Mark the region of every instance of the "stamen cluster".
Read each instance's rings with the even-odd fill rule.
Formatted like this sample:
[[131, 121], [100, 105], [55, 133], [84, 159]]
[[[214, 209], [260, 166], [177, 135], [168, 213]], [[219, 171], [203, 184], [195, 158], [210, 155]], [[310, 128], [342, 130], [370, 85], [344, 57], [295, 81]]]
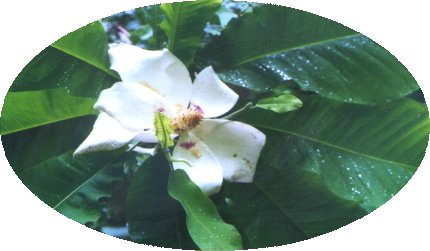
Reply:
[[180, 112], [179, 113], [172, 121], [172, 127], [176, 134], [177, 133], [183, 133], [188, 131], [192, 129], [198, 125], [201, 121], [203, 117], [202, 113], [196, 110], [192, 109], [187, 109]]

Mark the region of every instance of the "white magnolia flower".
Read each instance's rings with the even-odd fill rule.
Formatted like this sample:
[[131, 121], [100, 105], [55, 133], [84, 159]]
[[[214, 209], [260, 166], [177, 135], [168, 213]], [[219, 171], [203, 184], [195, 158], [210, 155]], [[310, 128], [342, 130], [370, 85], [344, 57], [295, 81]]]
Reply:
[[[220, 80], [210, 66], [198, 73], [193, 84], [184, 64], [166, 49], [159, 51], [149, 51], [130, 45], [113, 45], [109, 50], [112, 69], [118, 72], [123, 82], [116, 83], [110, 88], [102, 91], [99, 98], [94, 106], [100, 113], [89, 136], [76, 150], [74, 154], [105, 150], [111, 150], [125, 146], [133, 139], [143, 142], [157, 142], [154, 126], [154, 113], [160, 111], [171, 118], [173, 127], [179, 136], [178, 142], [173, 151], [173, 159], [186, 159], [192, 166], [180, 162], [173, 162], [174, 169], [184, 169], [192, 181], [208, 194], [219, 192], [223, 179], [235, 182], [252, 182], [258, 158], [265, 143], [265, 135], [255, 128], [247, 124], [221, 119], [210, 119], [221, 115], [227, 112], [234, 106], [239, 96]], [[138, 148], [138, 151], [147, 151]]]

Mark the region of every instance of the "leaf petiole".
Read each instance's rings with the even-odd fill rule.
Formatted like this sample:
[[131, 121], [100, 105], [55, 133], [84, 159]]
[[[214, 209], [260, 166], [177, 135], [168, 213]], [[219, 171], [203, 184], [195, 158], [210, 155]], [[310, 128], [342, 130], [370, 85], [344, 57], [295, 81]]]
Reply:
[[238, 115], [249, 108], [254, 108], [253, 104], [252, 102], [248, 102], [246, 105], [234, 112], [230, 113], [230, 114], [223, 117], [221, 118], [226, 119], [230, 119], [237, 116]]
[[171, 154], [169, 150], [167, 149], [163, 149], [162, 147], [162, 151], [167, 159], [170, 163], [171, 170], [172, 168], [173, 170], [173, 165], [172, 167], [171, 163], [176, 162], [181, 162], [187, 164], [190, 168], [191, 166], [191, 165], [187, 160], [181, 159], [174, 159]]

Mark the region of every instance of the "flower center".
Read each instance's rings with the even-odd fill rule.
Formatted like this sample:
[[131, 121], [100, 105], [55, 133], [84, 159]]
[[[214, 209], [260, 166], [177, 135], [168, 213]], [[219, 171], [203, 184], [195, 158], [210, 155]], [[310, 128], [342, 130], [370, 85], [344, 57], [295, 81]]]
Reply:
[[199, 124], [203, 117], [202, 113], [197, 110], [191, 109], [187, 109], [179, 112], [177, 116], [172, 120], [172, 127], [175, 132], [179, 134], [179, 133], [183, 133], [194, 128], [195, 127]]

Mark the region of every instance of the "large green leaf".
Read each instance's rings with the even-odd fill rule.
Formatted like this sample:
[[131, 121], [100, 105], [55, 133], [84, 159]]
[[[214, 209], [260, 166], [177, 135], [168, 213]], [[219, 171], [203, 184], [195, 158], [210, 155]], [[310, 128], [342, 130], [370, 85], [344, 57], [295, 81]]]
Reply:
[[253, 60], [284, 51], [311, 45], [316, 43], [337, 39], [358, 33], [348, 28], [328, 19], [323, 18], [310, 13], [284, 7], [271, 5], [265, 5], [261, 7], [255, 8], [253, 13], [246, 14], [241, 18], [232, 20], [219, 37], [215, 38], [213, 42], [201, 51], [200, 55], [210, 63], [222, 68], [237, 66]]
[[258, 91], [267, 91], [280, 83], [291, 79], [297, 82], [303, 90], [313, 91], [323, 96], [352, 103], [369, 104], [383, 103], [409, 94], [418, 89], [418, 85], [406, 68], [391, 54], [373, 41], [358, 33], [330, 20], [305, 12], [284, 7], [266, 5], [255, 9], [254, 13], [246, 14], [243, 18], [232, 21], [222, 34], [198, 54], [200, 68], [209, 63], [218, 66], [219, 70], [224, 69], [219, 75], [224, 81]]
[[376, 107], [372, 107], [342, 103], [316, 97], [303, 99], [304, 106], [297, 111], [284, 115], [255, 110], [241, 118], [246, 122], [263, 129], [278, 132], [288, 136], [287, 153], [285, 153], [286, 159], [296, 159], [298, 164], [306, 169], [321, 175], [327, 187], [339, 197], [356, 201], [369, 211], [384, 203], [401, 189], [411, 177], [423, 158], [430, 130], [430, 124], [427, 108], [423, 105], [415, 101], [406, 99]]
[[169, 178], [168, 189], [169, 194], [181, 203], [186, 213], [186, 219], [188, 230], [192, 238], [201, 250], [232, 250], [243, 249], [242, 244], [241, 236], [233, 225], [226, 224], [220, 216], [216, 207], [208, 196], [203, 193], [189, 178], [185, 171], [180, 169], [171, 171]]
[[170, 51], [183, 61], [187, 66], [191, 63], [194, 57], [195, 50], [200, 46], [201, 39], [204, 34], [204, 28], [207, 23], [212, 17], [220, 6], [221, 0], [199, 0], [195, 1], [188, 1], [161, 5], [161, 9], [163, 10], [165, 17], [164, 21], [160, 25], [161, 27], [166, 33], [169, 39], [168, 47]]
[[230, 70], [221, 73], [221, 77], [227, 82], [242, 86], [249, 86], [257, 91], [266, 90], [275, 84], [291, 79], [295, 81], [303, 90], [315, 92], [322, 96], [351, 103], [374, 104], [386, 102], [409, 94], [420, 88], [412, 76], [402, 64], [386, 50], [368, 38], [362, 35], [352, 35], [347, 37], [320, 43], [269, 56]]
[[100, 22], [93, 22], [75, 31], [68, 34], [55, 42], [51, 46], [69, 55], [89, 64], [111, 76], [116, 77], [117, 75], [110, 70], [109, 67], [107, 36]]
[[32, 128], [35, 127], [73, 118], [95, 113], [92, 107], [95, 101], [94, 99], [71, 96], [65, 89], [56, 89], [54, 90], [15, 92], [11, 92], [7, 93], [2, 110], [0, 121], [0, 134], [3, 135]]
[[72, 156], [73, 150], [47, 160], [39, 164], [26, 169], [19, 175], [24, 184], [37, 196], [48, 205], [68, 217], [81, 223], [85, 223], [91, 221], [96, 221], [100, 216], [100, 209], [98, 203], [98, 199], [103, 196], [109, 196], [111, 189], [111, 184], [121, 173], [122, 169], [111, 165], [118, 158], [120, 151], [109, 153], [105, 152], [80, 156]]
[[169, 170], [168, 164], [163, 155], [157, 155], [146, 160], [136, 173], [130, 186], [126, 201], [125, 214], [128, 224], [131, 241], [168, 248], [193, 249], [197, 248], [188, 233], [185, 221], [185, 215], [179, 203], [169, 196], [167, 189], [167, 185]]
[[115, 73], [109, 70], [107, 54], [107, 36], [99, 22], [95, 22], [79, 29], [65, 36], [41, 52], [34, 58], [26, 66], [17, 77], [10, 88], [11, 91], [24, 91], [63, 88], [67, 89], [74, 95], [90, 97], [97, 97], [102, 89], [110, 87], [114, 82], [118, 80]]
[[366, 212], [359, 207], [358, 203], [337, 198], [327, 189], [316, 174], [305, 171], [299, 163], [290, 161], [288, 153], [292, 151], [286, 137], [278, 133], [266, 132], [267, 140], [266, 146], [261, 155], [253, 183], [248, 184], [232, 183], [225, 182], [223, 192], [232, 215], [232, 222], [239, 230], [242, 236], [245, 248], [258, 248], [283, 245], [303, 240], [329, 232], [364, 216]]
[[15, 172], [19, 175], [24, 169], [29, 168], [42, 162], [50, 158], [60, 155], [65, 152], [76, 149], [88, 135], [94, 125], [95, 116], [86, 116], [34, 128], [2, 136], [1, 138], [5, 153], [9, 163]]

